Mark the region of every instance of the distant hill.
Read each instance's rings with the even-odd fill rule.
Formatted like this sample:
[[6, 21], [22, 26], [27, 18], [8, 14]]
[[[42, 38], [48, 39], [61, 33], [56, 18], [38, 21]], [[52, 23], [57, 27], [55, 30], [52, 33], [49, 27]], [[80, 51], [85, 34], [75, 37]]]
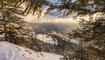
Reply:
[[74, 23], [69, 21], [55, 21], [51, 20], [53, 21], [46, 21], [40, 22], [28, 23], [27, 25], [29, 28], [30, 26], [32, 30], [38, 34], [41, 33], [39, 34], [46, 33], [44, 34], [49, 33], [50, 33], [54, 32], [63, 34], [67, 32], [72, 32], [72, 30], [78, 27], [79, 27], [78, 23]]

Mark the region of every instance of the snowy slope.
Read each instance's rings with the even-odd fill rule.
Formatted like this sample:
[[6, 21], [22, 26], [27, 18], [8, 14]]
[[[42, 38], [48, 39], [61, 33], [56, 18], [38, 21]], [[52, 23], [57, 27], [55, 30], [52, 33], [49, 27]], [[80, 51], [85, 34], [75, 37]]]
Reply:
[[15, 45], [7, 42], [0, 42], [0, 60], [61, 60], [59, 59], [63, 57], [63, 56], [51, 53], [43, 52], [33, 52], [33, 51], [26, 48]]
[[37, 38], [46, 43], [53, 44], [57, 45], [57, 41], [54, 41], [50, 36], [48, 37], [47, 35], [43, 34], [39, 34], [38, 33]]

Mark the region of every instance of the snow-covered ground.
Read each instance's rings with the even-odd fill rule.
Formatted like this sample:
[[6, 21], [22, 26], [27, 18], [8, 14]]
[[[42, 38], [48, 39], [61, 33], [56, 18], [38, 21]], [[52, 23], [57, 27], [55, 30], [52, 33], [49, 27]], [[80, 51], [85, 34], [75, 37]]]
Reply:
[[[57, 41], [53, 40], [51, 36], [47, 36], [46, 34], [38, 34], [37, 37], [38, 39], [46, 43], [53, 44], [57, 45], [59, 43]], [[70, 42], [75, 44], [79, 44], [79, 39], [70, 39], [68, 37], [64, 36], [61, 34], [53, 33], [49, 33], [52, 34], [62, 37], [62, 39], [65, 39], [69, 41], [70, 40]]]
[[54, 41], [51, 37], [44, 34], [39, 34], [38, 33], [37, 38], [46, 43], [53, 44], [57, 45], [57, 41]]
[[0, 60], [61, 60], [59, 59], [63, 57], [63, 56], [51, 53], [43, 52], [33, 52], [33, 51], [26, 48], [15, 45], [7, 42], [0, 42]]

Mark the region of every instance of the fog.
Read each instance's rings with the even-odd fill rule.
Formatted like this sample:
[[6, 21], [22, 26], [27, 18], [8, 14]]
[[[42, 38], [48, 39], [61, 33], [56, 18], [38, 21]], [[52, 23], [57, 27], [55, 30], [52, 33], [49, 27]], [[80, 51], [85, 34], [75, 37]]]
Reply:
[[68, 32], [72, 32], [72, 30], [78, 28], [76, 27], [80, 27], [79, 26], [78, 22], [70, 18], [59, 18], [52, 16], [54, 17], [50, 16], [42, 16], [39, 18], [37, 18], [37, 17], [30, 14], [26, 16], [24, 20], [28, 22], [27, 26], [31, 28], [34, 32], [39, 33], [53, 33], [51, 32], [62, 33], [63, 34]]

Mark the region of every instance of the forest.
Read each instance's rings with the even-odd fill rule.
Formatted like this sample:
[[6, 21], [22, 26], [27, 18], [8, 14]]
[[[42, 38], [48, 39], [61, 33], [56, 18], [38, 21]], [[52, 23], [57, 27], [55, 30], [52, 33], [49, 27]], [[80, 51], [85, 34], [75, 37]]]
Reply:
[[[33, 51], [40, 52], [45, 52], [58, 54], [63, 56], [60, 60], [104, 60], [105, 58], [105, 17], [105, 0], [0, 0], [0, 42], [4, 42], [3, 41], [7, 42], [20, 46], [25, 47]], [[75, 23], [69, 21], [65, 22], [66, 20], [64, 21], [60, 20], [59, 19], [60, 23], [56, 22], [52, 22], [54, 21], [53, 19], [48, 22], [44, 22], [46, 21], [42, 19], [40, 20], [43, 20], [43, 23], [42, 23], [35, 21], [38, 23], [32, 23], [27, 22], [29, 20], [25, 19], [27, 20], [26, 22], [23, 17], [27, 16], [29, 14], [33, 14], [31, 15], [38, 17], [36, 18], [41, 18], [41, 17], [44, 13], [44, 17], [49, 16], [53, 18], [68, 18], [72, 19]], [[29, 17], [28, 17], [29, 19], [31, 18]], [[8, 58], [7, 60], [9, 60]]]

